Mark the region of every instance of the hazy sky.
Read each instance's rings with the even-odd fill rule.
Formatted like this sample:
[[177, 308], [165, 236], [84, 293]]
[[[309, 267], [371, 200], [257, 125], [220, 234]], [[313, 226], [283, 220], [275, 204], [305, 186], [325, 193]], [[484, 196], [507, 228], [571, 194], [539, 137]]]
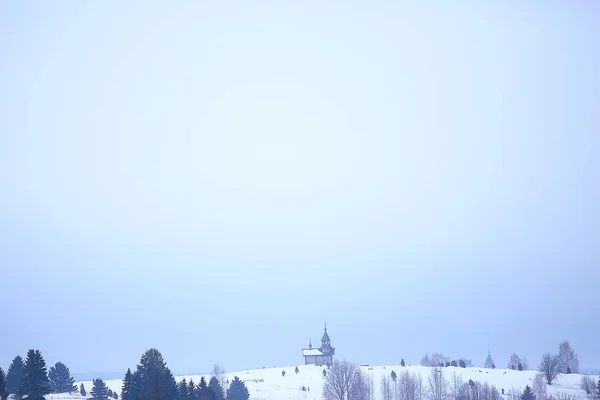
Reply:
[[228, 370], [303, 363], [300, 348], [319, 341], [326, 321], [338, 356], [359, 363], [417, 363], [426, 351], [470, 357], [481, 366], [489, 349], [498, 366], [505, 366], [512, 351], [524, 354], [535, 367], [542, 353], [557, 350], [560, 340], [570, 339], [584, 367], [599, 367], [598, 310], [600, 299], [600, 3], [596, 1], [412, 2], [388, 1], [36, 1], [0, 1], [0, 284], [3, 296], [0, 363], [5, 369], [14, 356], [39, 347], [49, 364], [61, 360], [73, 371], [121, 371], [135, 366], [144, 350], [156, 346], [174, 371], [207, 371], [218, 361]]

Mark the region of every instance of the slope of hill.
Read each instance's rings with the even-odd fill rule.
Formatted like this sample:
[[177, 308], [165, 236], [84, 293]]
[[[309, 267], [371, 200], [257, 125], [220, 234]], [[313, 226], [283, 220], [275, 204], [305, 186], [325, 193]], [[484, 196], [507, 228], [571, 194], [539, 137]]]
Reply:
[[[323, 380], [323, 367], [299, 365], [299, 374], [294, 373], [294, 367], [271, 368], [243, 371], [225, 374], [230, 381], [236, 376], [244, 381], [253, 400], [285, 400], [289, 399], [308, 400], [316, 400], [321, 399]], [[503, 388], [507, 394], [512, 388], [522, 391], [526, 385], [532, 386], [536, 371], [519, 371], [504, 369], [464, 368], [448, 367], [443, 369], [446, 379], [450, 381], [454, 373], [461, 376], [465, 382], [470, 379], [496, 386], [500, 392]], [[380, 381], [383, 376], [390, 376], [392, 369], [398, 374], [406, 370], [421, 375], [425, 385], [432, 368], [420, 366], [411, 366], [389, 365], [387, 366], [362, 366], [363, 371], [374, 380], [376, 399], [380, 398]], [[578, 374], [560, 375], [552, 386], [547, 386], [548, 394], [561, 393], [573, 394], [583, 399], [586, 393], [578, 387], [582, 376]], [[49, 395], [46, 400], [81, 400], [81, 396], [74, 394]], [[122, 380], [107, 380], [106, 385], [120, 395]], [[177, 382], [184, 378], [188, 381], [192, 378], [197, 384], [202, 376], [208, 380], [210, 375], [189, 375], [176, 377]], [[92, 381], [83, 381], [88, 393], [92, 386]], [[301, 391], [302, 386], [307, 387], [307, 391]], [[287, 373], [282, 377], [282, 371]]]

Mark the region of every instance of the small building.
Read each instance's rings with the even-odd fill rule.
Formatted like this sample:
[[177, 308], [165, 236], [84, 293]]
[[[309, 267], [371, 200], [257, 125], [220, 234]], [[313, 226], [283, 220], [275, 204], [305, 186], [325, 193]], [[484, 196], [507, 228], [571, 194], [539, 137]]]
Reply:
[[327, 365], [329, 366], [333, 364], [333, 357], [335, 353], [335, 349], [331, 345], [331, 341], [327, 332], [327, 328], [325, 323], [325, 329], [321, 341], [322, 344], [320, 348], [313, 348], [311, 340], [309, 338], [309, 344], [308, 348], [302, 349], [302, 353], [305, 359], [305, 365], [315, 365], [320, 366]]
[[495, 365], [492, 359], [490, 352], [488, 350], [488, 354], [484, 365], [484, 368], [495, 368]]

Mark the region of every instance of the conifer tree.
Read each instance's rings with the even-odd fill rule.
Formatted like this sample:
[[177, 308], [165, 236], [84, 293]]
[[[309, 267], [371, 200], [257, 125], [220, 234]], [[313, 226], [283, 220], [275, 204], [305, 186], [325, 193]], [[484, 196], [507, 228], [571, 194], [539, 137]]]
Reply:
[[457, 367], [457, 364], [455, 360], [454, 359], [451, 363], [452, 368], [453, 367]]
[[6, 376], [3, 369], [0, 366], [0, 400], [5, 400], [8, 396], [6, 377]]
[[81, 396], [85, 397], [86, 395], [87, 397], [87, 393], [85, 387], [83, 383], [81, 383], [80, 388], [80, 392]]
[[597, 395], [600, 400], [600, 379], [599, 377], [597, 388]]
[[243, 382], [236, 376], [232, 382], [231, 382], [230, 386], [227, 390], [227, 400], [249, 400], [249, 393], [247, 388]]
[[112, 397], [116, 400], [120, 399], [119, 398], [119, 396], [117, 392], [113, 392], [113, 396]]
[[403, 368], [405, 366], [405, 362], [404, 359], [401, 359], [401, 363], [400, 363]]
[[170, 370], [166, 365], [161, 353], [157, 350], [153, 348], [146, 351], [142, 356], [139, 364], [135, 373], [139, 376], [139, 381], [140, 395], [139, 400], [178, 400], [178, 394], [176, 382]]
[[534, 394], [530, 387], [527, 385], [524, 390], [523, 394], [521, 396], [521, 400], [534, 400], [536, 399]]
[[397, 378], [397, 373], [396, 375], [395, 371], [392, 370], [391, 373], [391, 377], [392, 381], [394, 381], [395, 382]]
[[113, 392], [109, 387], [107, 390], [107, 395], [109, 398], [113, 398]]
[[92, 400], [107, 400], [108, 398], [109, 389], [107, 387], [105, 383], [102, 379], [94, 379], [93, 382], [93, 386], [91, 392]]
[[78, 390], [74, 383], [74, 380], [71, 375], [69, 369], [66, 365], [61, 362], [57, 362], [54, 366], [50, 368], [48, 376], [51, 384], [51, 388], [53, 393], [69, 393]]
[[130, 369], [128, 369], [123, 380], [122, 390], [121, 395], [121, 400], [139, 400], [139, 387], [138, 383], [140, 378], [134, 374], [132, 374]]
[[211, 390], [215, 395], [215, 400], [223, 400], [225, 399], [225, 395], [224, 390], [221, 386], [217, 377], [213, 376], [211, 378], [209, 382], [209, 387]]
[[196, 384], [194, 383], [192, 379], [191, 378], [188, 384], [187, 396], [188, 396], [186, 400], [197, 400], [198, 398], [198, 388]]
[[45, 361], [40, 351], [32, 349], [28, 351], [27, 358], [25, 362], [21, 384], [18, 393], [21, 396], [27, 396], [27, 400], [45, 400], [44, 396], [51, 393], [50, 380], [49, 382]]
[[188, 386], [187, 381], [184, 377], [177, 385], [178, 392], [179, 394], [179, 398], [182, 400], [187, 400], [189, 399], [188, 394]]
[[459, 364], [461, 368], [466, 368], [466, 364], [464, 360], [460, 360]]
[[207, 384], [204, 376], [202, 376], [199, 384], [197, 390], [197, 399], [200, 400], [213, 400], [216, 398], [216, 394], [211, 390]]
[[20, 388], [23, 374], [24, 364], [23, 360], [20, 356], [16, 356], [12, 361], [7, 372], [6, 380], [7, 382], [7, 390], [9, 394], [13, 394], [17, 395]]

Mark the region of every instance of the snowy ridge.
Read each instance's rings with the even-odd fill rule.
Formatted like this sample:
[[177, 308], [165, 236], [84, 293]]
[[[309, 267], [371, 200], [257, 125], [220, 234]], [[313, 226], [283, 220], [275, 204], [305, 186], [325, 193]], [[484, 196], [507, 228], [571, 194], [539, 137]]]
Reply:
[[[292, 399], [297, 400], [317, 400], [322, 398], [322, 386], [324, 379], [322, 372], [324, 368], [310, 365], [298, 365], [299, 373], [294, 372], [295, 366], [259, 369], [228, 373], [226, 375], [230, 382], [236, 375], [247, 385], [252, 400], [282, 400]], [[488, 369], [476, 367], [463, 368], [457, 367], [446, 367], [441, 370], [449, 382], [455, 372], [466, 382], [470, 379], [495, 386], [501, 392], [503, 388], [507, 394], [512, 388], [522, 391], [526, 385], [533, 386], [533, 380], [538, 372], [533, 370], [521, 371], [506, 369]], [[405, 371], [420, 374], [425, 385], [432, 368], [420, 366], [411, 366], [389, 365], [387, 366], [361, 366], [362, 370], [374, 381], [376, 398], [380, 399], [380, 382], [383, 376], [390, 376], [392, 370], [399, 374]], [[552, 385], [547, 387], [548, 394], [567, 393], [575, 395], [582, 399], [586, 397], [585, 393], [579, 386], [582, 375], [578, 374], [560, 375]], [[76, 394], [53, 394], [45, 397], [49, 400], [80, 400], [83, 398]], [[122, 380], [106, 380], [107, 387], [121, 395]], [[210, 374], [180, 376], [176, 377], [177, 382], [184, 378], [188, 381], [192, 379], [197, 384], [203, 375], [208, 382]], [[92, 387], [92, 381], [77, 382], [78, 387], [82, 382], [89, 393]], [[302, 386], [311, 391], [301, 391]], [[282, 377], [282, 371], [287, 373]], [[594, 376], [595, 382], [599, 378]]]

